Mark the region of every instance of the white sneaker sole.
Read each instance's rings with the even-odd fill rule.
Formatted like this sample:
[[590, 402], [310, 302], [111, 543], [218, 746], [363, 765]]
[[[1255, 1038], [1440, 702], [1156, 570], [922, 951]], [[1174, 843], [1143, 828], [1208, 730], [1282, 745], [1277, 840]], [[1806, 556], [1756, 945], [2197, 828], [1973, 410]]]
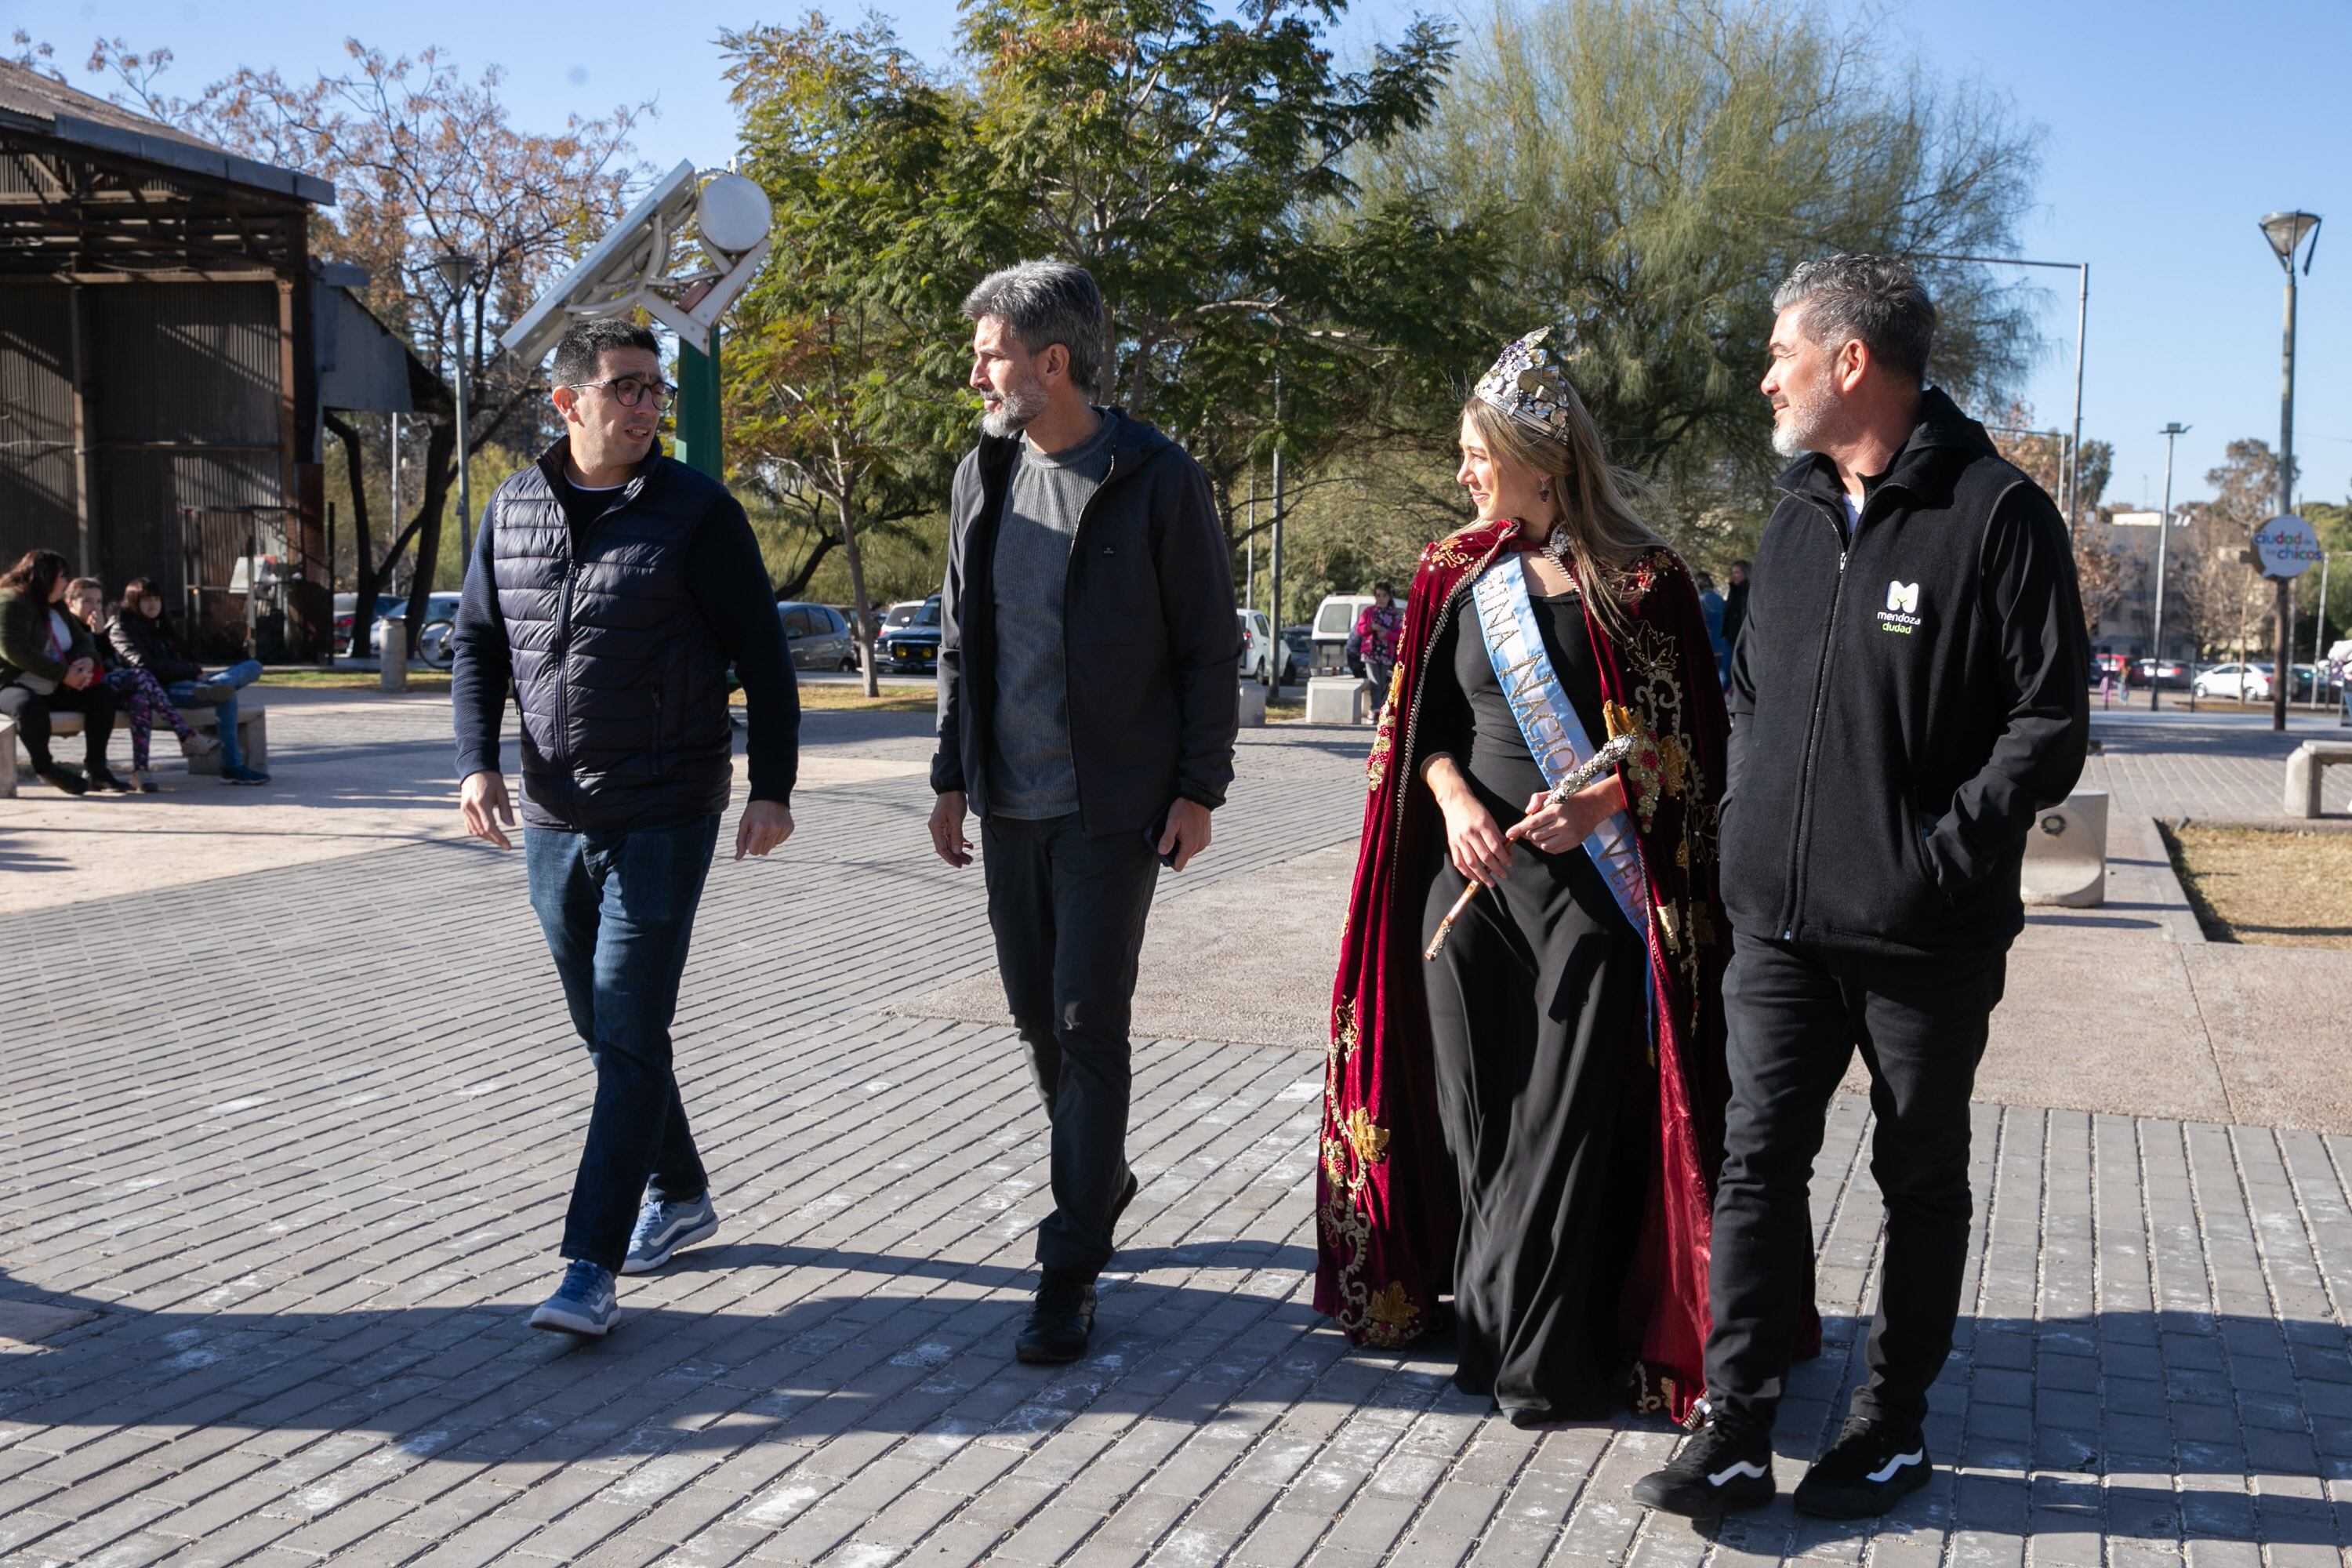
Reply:
[[648, 1273], [664, 1267], [678, 1251], [709, 1239], [718, 1232], [719, 1223], [715, 1212], [709, 1219], [671, 1238], [657, 1253], [642, 1258], [633, 1254], [625, 1258], [619, 1272], [625, 1276]]
[[530, 1320], [530, 1327], [586, 1338], [604, 1338], [617, 1320], [617, 1312], [603, 1322], [544, 1303], [534, 1311]]

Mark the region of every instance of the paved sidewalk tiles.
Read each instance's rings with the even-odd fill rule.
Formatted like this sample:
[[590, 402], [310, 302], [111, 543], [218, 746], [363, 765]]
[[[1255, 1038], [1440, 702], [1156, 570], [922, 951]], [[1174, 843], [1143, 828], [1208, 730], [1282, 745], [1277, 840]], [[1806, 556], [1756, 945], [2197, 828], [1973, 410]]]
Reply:
[[[657, 1276], [623, 1281], [621, 1326], [597, 1345], [529, 1331], [522, 1314], [545, 1289], [590, 1089], [510, 856], [428, 844], [0, 921], [10, 1046], [0, 1060], [0, 1334], [34, 1307], [89, 1315], [0, 1342], [0, 1563], [899, 1563], [1738, 1564], [1790, 1558], [1895, 1567], [2341, 1563], [2352, 1499], [2352, 1211], [2346, 1139], [2311, 1133], [1980, 1105], [1968, 1314], [1928, 1430], [1937, 1480], [1888, 1522], [1835, 1526], [1773, 1509], [1703, 1531], [1633, 1507], [1624, 1487], [1673, 1449], [1664, 1424], [1636, 1419], [1519, 1433], [1451, 1388], [1444, 1351], [1353, 1352], [1309, 1308], [1319, 1054], [1202, 1040], [1139, 1041], [1131, 1153], [1144, 1182], [1103, 1295], [1094, 1353], [1066, 1369], [1016, 1365], [1009, 1343], [1033, 1283], [1030, 1233], [1047, 1207], [1045, 1122], [1008, 1026], [887, 1015], [888, 1002], [990, 963], [978, 872], [950, 873], [922, 854], [924, 793], [897, 782], [825, 790], [779, 861], [719, 864], [710, 882], [678, 1029], [685, 1089], [725, 1216], [719, 1236]], [[1777, 1449], [1784, 1490], [1843, 1414], [1880, 1260], [1866, 1103], [1837, 1102], [1815, 1192], [1826, 1352], [1795, 1375]], [[1357, 742], [1254, 736], [1212, 855], [1162, 889], [1170, 900], [1353, 836], [1360, 790]], [[1322, 985], [1324, 954], [1299, 954], [1299, 984]]]

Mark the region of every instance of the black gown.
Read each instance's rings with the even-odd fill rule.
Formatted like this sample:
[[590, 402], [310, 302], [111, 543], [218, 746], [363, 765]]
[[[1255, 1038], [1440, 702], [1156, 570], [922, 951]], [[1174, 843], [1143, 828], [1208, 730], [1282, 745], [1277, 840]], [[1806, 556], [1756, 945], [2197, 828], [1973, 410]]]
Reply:
[[[1638, 1237], [1645, 1192], [1640, 1158], [1643, 1121], [1626, 1114], [1629, 1104], [1655, 1103], [1645, 1035], [1646, 950], [1582, 846], [1551, 856], [1515, 840], [1510, 875], [1470, 903], [1427, 973], [1439, 1111], [1459, 1178], [1463, 1221], [1456, 1254], [1454, 1300], [1462, 1390], [1489, 1394], [1517, 1421], [1593, 1417], [1610, 1414], [1629, 1350], [1621, 1345], [1620, 1301]], [[1506, 703], [1467, 598], [1434, 644], [1422, 704], [1422, 754], [1450, 753], [1499, 827], [1509, 827], [1545, 783]], [[1574, 593], [1532, 601], [1543, 644], [1588, 736], [1603, 737], [1601, 689], [1580, 602]], [[1434, 833], [1422, 933], [1424, 945], [1465, 884]]]

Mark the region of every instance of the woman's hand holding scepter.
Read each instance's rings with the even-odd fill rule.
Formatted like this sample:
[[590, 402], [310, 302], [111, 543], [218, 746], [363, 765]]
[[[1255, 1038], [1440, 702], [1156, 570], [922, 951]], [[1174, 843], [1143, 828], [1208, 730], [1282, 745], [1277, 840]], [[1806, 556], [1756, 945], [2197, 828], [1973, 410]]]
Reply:
[[[1506, 839], [1525, 838], [1540, 850], [1550, 847], [1536, 842], [1530, 826], [1548, 807], [1563, 807], [1594, 781], [1613, 769], [1634, 747], [1634, 738], [1627, 734], [1610, 740], [1560, 780], [1552, 789], [1532, 800], [1528, 815], [1503, 836]], [[1453, 924], [1488, 881], [1473, 874], [1466, 887], [1444, 917], [1424, 952], [1424, 961], [1433, 961], [1444, 944]]]

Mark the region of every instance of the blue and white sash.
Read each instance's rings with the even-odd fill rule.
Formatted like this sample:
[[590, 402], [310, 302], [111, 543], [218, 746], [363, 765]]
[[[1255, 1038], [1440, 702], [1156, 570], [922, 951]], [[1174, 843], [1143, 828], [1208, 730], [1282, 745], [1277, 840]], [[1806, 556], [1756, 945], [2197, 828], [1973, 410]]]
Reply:
[[[1533, 612], [1519, 552], [1507, 550], [1474, 584], [1473, 592], [1483, 639], [1505, 697], [1546, 784], [1556, 784], [1596, 750], [1562, 687], [1543, 644]], [[1645, 881], [1630, 819], [1622, 809], [1606, 819], [1583, 844], [1633, 931], [1647, 941], [1648, 927]]]

